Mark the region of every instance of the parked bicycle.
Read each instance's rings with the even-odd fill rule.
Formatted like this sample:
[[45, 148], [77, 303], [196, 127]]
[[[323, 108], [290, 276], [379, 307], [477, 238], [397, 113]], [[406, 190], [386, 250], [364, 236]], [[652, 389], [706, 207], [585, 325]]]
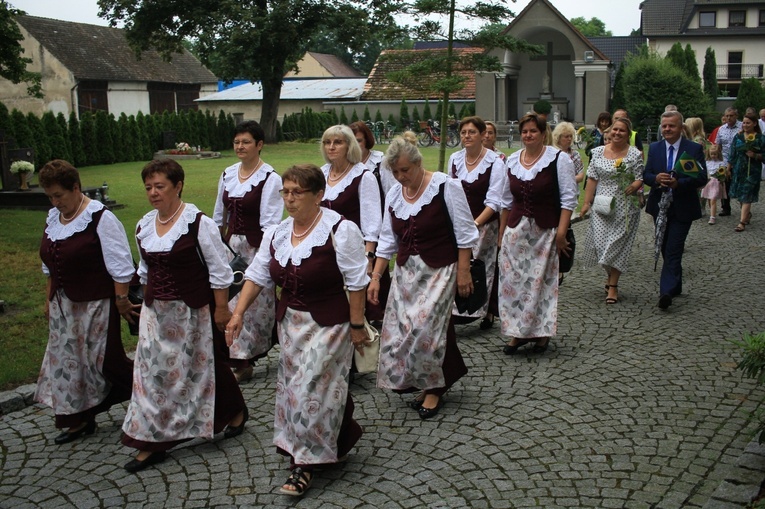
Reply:
[[[441, 143], [441, 130], [437, 121], [431, 120], [426, 121], [420, 121], [420, 126], [422, 130], [417, 136], [419, 145], [425, 147]], [[460, 142], [459, 134], [457, 132], [456, 127], [449, 126], [447, 129], [447, 136], [446, 145], [451, 148], [456, 147]]]
[[366, 124], [372, 132], [375, 139], [375, 144], [389, 144], [394, 137], [395, 129], [395, 125], [389, 122], [381, 121], [374, 122], [370, 121], [365, 121]]

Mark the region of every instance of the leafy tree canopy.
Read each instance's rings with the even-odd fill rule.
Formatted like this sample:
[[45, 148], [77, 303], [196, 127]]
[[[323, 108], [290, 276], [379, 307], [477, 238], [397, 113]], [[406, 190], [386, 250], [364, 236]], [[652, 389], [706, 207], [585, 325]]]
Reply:
[[20, 42], [23, 38], [14, 17], [25, 13], [9, 6], [5, 0], [0, 0], [0, 76], [16, 84], [23, 82], [27, 84], [27, 93], [32, 96], [42, 98], [41, 83], [41, 77], [39, 73], [33, 73], [26, 70], [27, 64], [31, 63], [32, 59], [23, 56], [24, 50], [21, 46]]
[[588, 20], [583, 17], [576, 17], [569, 20], [585, 37], [612, 37], [612, 31], [606, 29], [605, 23], [597, 17], [594, 17]]
[[394, 26], [392, 15], [398, 3], [375, 0], [340, 0], [332, 3], [312, 0], [99, 0], [100, 16], [107, 18], [113, 26], [123, 22], [129, 42], [139, 53], [150, 48], [156, 49], [168, 59], [183, 48], [183, 39], [194, 39], [197, 56], [218, 76], [227, 81], [244, 78], [254, 82], [259, 80], [263, 88], [263, 104], [261, 122], [268, 142], [275, 142], [279, 100], [284, 74], [292, 69], [322, 30], [331, 27], [340, 35], [337, 41], [354, 51], [360, 51], [367, 30], [371, 25]]

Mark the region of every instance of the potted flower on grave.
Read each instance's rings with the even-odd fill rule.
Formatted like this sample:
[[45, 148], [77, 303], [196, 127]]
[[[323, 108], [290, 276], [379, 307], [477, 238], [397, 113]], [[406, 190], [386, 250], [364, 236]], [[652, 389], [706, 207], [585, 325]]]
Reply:
[[20, 181], [20, 190], [28, 190], [28, 183], [27, 178], [29, 173], [33, 173], [35, 170], [34, 166], [31, 162], [23, 160], [17, 160], [12, 163], [10, 167], [10, 172], [13, 173], [18, 174]]

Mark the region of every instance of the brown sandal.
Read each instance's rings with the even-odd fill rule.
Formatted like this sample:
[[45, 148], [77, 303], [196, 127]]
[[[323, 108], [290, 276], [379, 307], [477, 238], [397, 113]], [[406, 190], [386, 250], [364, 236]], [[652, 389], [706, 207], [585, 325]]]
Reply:
[[[301, 467], [296, 467], [280, 489], [281, 493], [292, 496], [302, 496], [311, 485], [313, 477], [312, 472], [305, 472]], [[293, 490], [287, 489], [283, 486], [290, 486], [294, 488]]]
[[[616, 304], [618, 301], [618, 297], [607, 297], [605, 301], [608, 305], [612, 304]], [[618, 285], [609, 285], [609, 289], [612, 288], [618, 288]]]
[[745, 231], [745, 223], [741, 222], [734, 228], [735, 233], [736, 232], [741, 232]]

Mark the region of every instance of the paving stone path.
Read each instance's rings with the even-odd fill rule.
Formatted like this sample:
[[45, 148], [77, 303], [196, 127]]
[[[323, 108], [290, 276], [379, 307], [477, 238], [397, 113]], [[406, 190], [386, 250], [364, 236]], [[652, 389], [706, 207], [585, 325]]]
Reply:
[[[352, 386], [357, 418], [366, 432], [346, 464], [317, 473], [312, 488], [299, 500], [277, 493], [289, 472], [271, 443], [277, 352], [257, 363], [254, 380], [242, 386], [252, 416], [243, 435], [231, 440], [193, 441], [175, 450], [164, 464], [133, 475], [122, 469], [134, 452], [118, 443], [126, 404], [99, 417], [97, 434], [61, 447], [52, 443], [56, 434], [50, 409], [28, 402], [31, 386], [0, 397], [7, 410], [0, 421], [0, 508], [205, 507], [397, 508], [576, 508], [741, 508], [756, 494], [765, 475], [765, 451], [752, 442], [751, 416], [763, 391], [734, 368], [741, 352], [727, 340], [765, 329], [762, 307], [765, 258], [765, 208], [754, 206], [754, 220], [744, 233], [733, 233], [736, 217], [720, 218], [714, 227], [701, 220], [692, 227], [685, 254], [684, 293], [666, 313], [657, 309], [659, 275], [653, 271], [653, 225], [644, 213], [629, 271], [622, 277], [618, 304], [606, 307], [602, 271], [574, 268], [561, 289], [559, 334], [546, 354], [503, 355], [498, 326], [483, 332], [474, 324], [458, 327], [459, 344], [471, 372], [446, 396], [446, 405], [435, 419], [422, 422], [399, 395], [375, 389], [373, 375], [359, 376]], [[581, 248], [587, 221], [574, 225]]]

